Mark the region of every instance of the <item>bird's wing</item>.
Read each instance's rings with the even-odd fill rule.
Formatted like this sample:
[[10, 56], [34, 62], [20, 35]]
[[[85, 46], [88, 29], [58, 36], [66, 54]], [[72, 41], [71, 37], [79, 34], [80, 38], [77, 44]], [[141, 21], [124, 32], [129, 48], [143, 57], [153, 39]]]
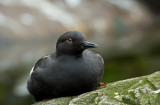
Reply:
[[30, 76], [36, 69], [39, 69], [37, 68], [44, 65], [42, 64], [46, 62], [46, 59], [47, 61], [49, 57], [50, 59], [50, 55], [46, 55], [48, 56], [45, 56], [38, 60], [37, 62], [32, 68], [30, 72]]

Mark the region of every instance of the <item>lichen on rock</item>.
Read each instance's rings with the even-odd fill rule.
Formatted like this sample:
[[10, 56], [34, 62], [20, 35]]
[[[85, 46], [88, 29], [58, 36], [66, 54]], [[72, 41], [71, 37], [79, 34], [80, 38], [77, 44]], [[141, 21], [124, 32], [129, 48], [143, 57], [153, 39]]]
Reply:
[[35, 103], [34, 105], [98, 105], [96, 104], [101, 105], [159, 105], [160, 101], [160, 72], [156, 72], [154, 73], [146, 76], [129, 79], [115, 82], [114, 83], [110, 83], [105, 86], [98, 87], [97, 90], [96, 90], [82, 94], [78, 96], [67, 97], [63, 97], [49, 100], [45, 100], [40, 102]]

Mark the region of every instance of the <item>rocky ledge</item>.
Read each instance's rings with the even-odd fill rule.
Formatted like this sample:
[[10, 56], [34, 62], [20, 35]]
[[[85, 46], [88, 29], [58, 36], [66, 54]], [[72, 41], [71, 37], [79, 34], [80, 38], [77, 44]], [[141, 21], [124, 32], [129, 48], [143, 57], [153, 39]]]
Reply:
[[66, 97], [58, 98], [49, 100], [45, 100], [40, 102], [35, 103], [34, 105], [76, 105], [97, 105], [95, 104], [104, 105], [158, 105], [160, 102], [160, 71], [159, 71], [150, 75], [134, 78], [129, 79], [115, 82], [114, 83], [110, 83], [105, 86], [100, 86], [102, 87], [97, 88], [97, 90], [85, 93], [78, 96]]

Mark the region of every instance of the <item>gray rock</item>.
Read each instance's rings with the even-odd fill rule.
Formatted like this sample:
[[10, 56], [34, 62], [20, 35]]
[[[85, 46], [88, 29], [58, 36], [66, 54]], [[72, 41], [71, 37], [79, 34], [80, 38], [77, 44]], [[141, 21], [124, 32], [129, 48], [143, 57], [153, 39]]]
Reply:
[[67, 97], [63, 97], [49, 100], [43, 100], [45, 101], [35, 103], [34, 105], [76, 105], [118, 105], [159, 105], [160, 103], [160, 71], [159, 71], [149, 75], [135, 78], [119, 81], [112, 83], [110, 83], [105, 86], [98, 87], [98, 89], [97, 90], [85, 93], [78, 96]]

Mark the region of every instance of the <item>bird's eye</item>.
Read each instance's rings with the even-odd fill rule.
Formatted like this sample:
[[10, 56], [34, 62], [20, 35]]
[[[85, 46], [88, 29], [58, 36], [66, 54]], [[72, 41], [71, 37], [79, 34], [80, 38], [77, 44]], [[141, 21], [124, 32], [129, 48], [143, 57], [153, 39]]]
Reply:
[[68, 39], [67, 40], [68, 43], [72, 43], [72, 39], [70, 38]]

